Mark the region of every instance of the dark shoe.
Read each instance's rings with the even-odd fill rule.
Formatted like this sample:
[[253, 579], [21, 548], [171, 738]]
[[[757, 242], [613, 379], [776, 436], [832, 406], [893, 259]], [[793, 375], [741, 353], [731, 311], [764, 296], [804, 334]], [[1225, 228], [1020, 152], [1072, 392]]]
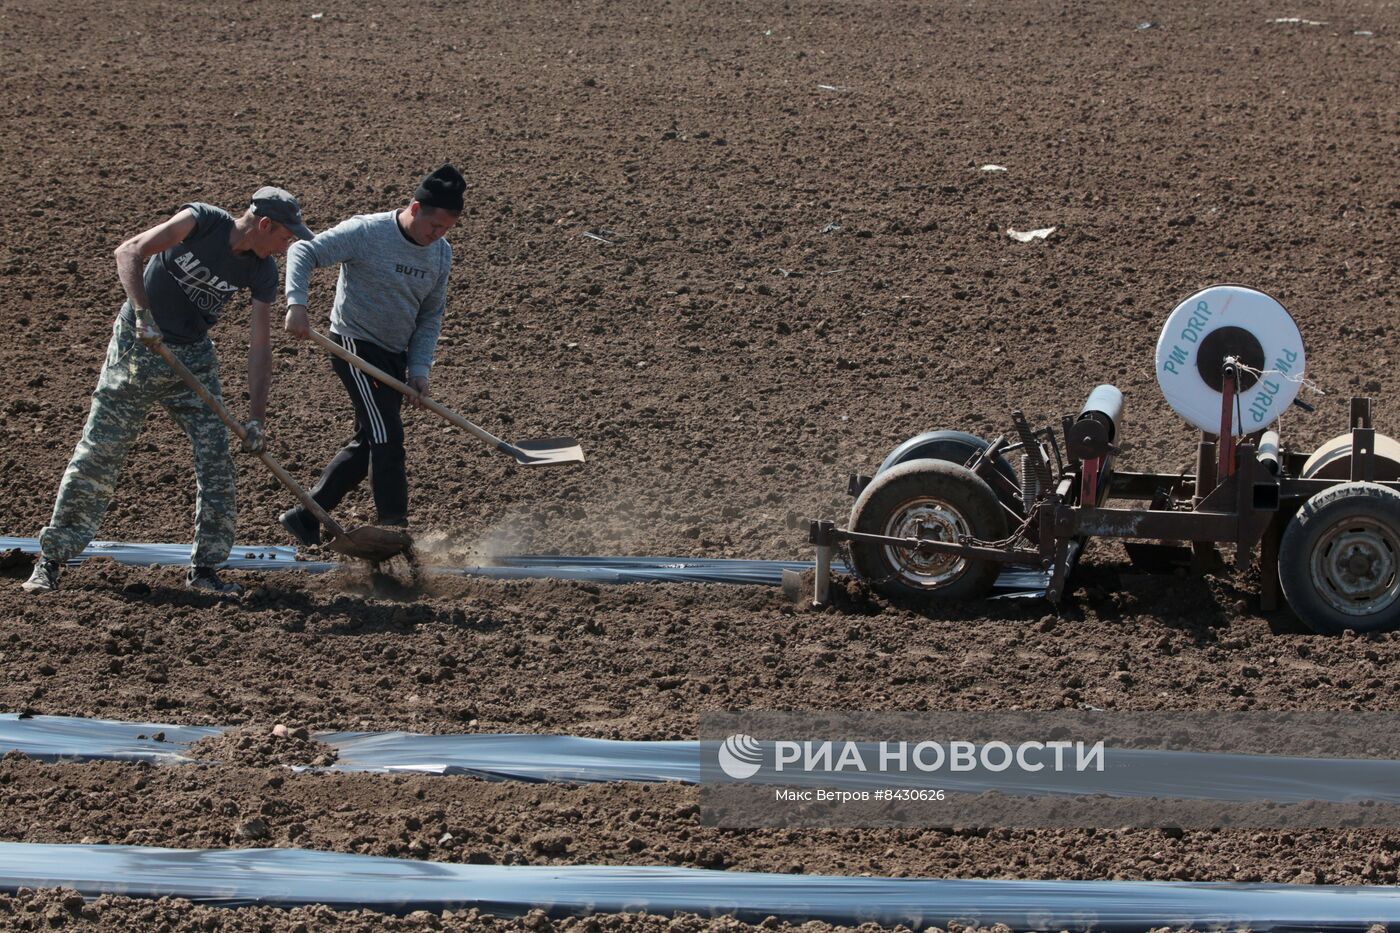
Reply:
[[33, 593], [51, 592], [58, 589], [58, 583], [62, 568], [60, 562], [39, 557], [29, 578], [22, 586], [25, 591]]
[[222, 581], [213, 567], [191, 567], [187, 574], [185, 586], [187, 590], [221, 596], [237, 596], [241, 594], [243, 589], [241, 585], [232, 582]]
[[321, 544], [321, 534], [320, 525], [313, 515], [299, 506], [286, 511], [280, 515], [279, 522], [286, 531], [300, 544], [308, 547]]

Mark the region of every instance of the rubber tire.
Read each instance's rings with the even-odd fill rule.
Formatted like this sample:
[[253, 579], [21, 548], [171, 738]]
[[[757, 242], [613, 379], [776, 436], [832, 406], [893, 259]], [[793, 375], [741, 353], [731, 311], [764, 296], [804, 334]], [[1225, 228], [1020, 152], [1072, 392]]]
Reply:
[[[954, 430], [938, 430], [924, 433], [908, 439], [891, 451], [876, 471], [876, 476], [899, 464], [919, 459], [936, 459], [963, 465], [976, 453], [980, 452], [989, 446], [989, 442], [971, 433]], [[1010, 463], [1001, 455], [994, 460], [994, 467], [1013, 484], [1018, 484], [1018, 478]]]
[[[876, 472], [876, 477], [897, 465], [919, 459], [935, 459], [963, 465], [974, 455], [989, 447], [989, 442], [971, 433], [954, 430], [938, 430], [924, 433], [908, 439], [895, 448], [884, 460]], [[1000, 455], [993, 460], [993, 468], [1019, 490], [1020, 486], [1017, 475], [1005, 457]], [[1020, 496], [1004, 495], [994, 487], [993, 492], [1009, 507], [1019, 512], [1024, 508]]]
[[1330, 606], [1312, 581], [1311, 558], [1318, 541], [1340, 521], [1363, 516], [1381, 522], [1393, 536], [1400, 539], [1400, 492], [1372, 483], [1349, 482], [1330, 488], [1311, 497], [1288, 523], [1282, 538], [1278, 559], [1280, 585], [1289, 605], [1307, 626], [1319, 634], [1338, 635], [1349, 629], [1359, 632], [1389, 631], [1400, 627], [1400, 598], [1380, 611], [1367, 616], [1347, 615]]
[[[875, 477], [858, 498], [851, 513], [850, 528], [860, 533], [885, 534], [886, 525], [904, 504], [919, 497], [937, 498], [953, 508], [966, 524], [971, 535], [982, 540], [999, 540], [1007, 535], [1005, 514], [993, 490], [985, 481], [962, 465], [938, 459], [920, 459], [898, 464]], [[969, 560], [961, 573], [949, 582], [931, 587], [915, 586], [896, 574], [899, 568], [888, 559], [885, 546], [868, 542], [850, 541], [851, 565], [858, 576], [879, 592], [889, 597], [932, 602], [952, 602], [978, 598], [988, 593], [1002, 570], [998, 562]]]

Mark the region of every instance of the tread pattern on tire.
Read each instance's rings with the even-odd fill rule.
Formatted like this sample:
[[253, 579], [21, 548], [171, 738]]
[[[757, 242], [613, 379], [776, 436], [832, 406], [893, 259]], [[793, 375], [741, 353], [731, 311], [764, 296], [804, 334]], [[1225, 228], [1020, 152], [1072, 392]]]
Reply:
[[1278, 567], [1281, 588], [1290, 607], [1308, 627], [1321, 634], [1337, 635], [1349, 629], [1359, 632], [1389, 631], [1400, 627], [1400, 601], [1369, 617], [1343, 614], [1329, 605], [1313, 585], [1311, 573], [1312, 552], [1320, 536], [1339, 521], [1349, 517], [1364, 516], [1386, 522], [1400, 536], [1400, 492], [1374, 483], [1351, 482], [1332, 487], [1311, 497], [1288, 523], [1279, 547]]

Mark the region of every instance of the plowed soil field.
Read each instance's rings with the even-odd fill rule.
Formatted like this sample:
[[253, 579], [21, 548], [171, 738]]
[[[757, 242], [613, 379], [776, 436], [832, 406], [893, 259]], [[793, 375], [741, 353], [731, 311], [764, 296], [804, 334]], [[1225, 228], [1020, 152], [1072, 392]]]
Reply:
[[[209, 3], [0, 0], [0, 413], [0, 533], [36, 536], [82, 425], [120, 298], [112, 248], [194, 199], [238, 210], [267, 182], [295, 192], [313, 229], [405, 203], [423, 172], [452, 160], [470, 180], [433, 386], [436, 397], [505, 438], [576, 434], [590, 461], [577, 469], [528, 471], [424, 412], [408, 421], [413, 529], [443, 562], [499, 552], [805, 558], [805, 518], [846, 516], [845, 474], [871, 471], [900, 440], [933, 427], [1003, 434], [1016, 407], [1041, 424], [1075, 411], [1093, 385], [1112, 381], [1126, 392], [1125, 469], [1175, 471], [1191, 464], [1197, 435], [1161, 399], [1151, 356], [1166, 314], [1187, 295], [1214, 282], [1242, 282], [1277, 297], [1299, 322], [1317, 389], [1280, 422], [1286, 443], [1307, 451], [1344, 429], [1351, 394], [1376, 397], [1378, 430], [1399, 434], [1400, 12], [1386, 2], [1052, 3], [616, 3], [213, 0]], [[1118, 544], [1092, 545], [1065, 609], [997, 601], [919, 613], [867, 598], [849, 610], [816, 612], [760, 587], [436, 581], [417, 592], [377, 592], [361, 575], [233, 574], [249, 592], [224, 603], [181, 590], [181, 571], [88, 563], [42, 599], [22, 593], [23, 566], [0, 579], [0, 710], [202, 724], [571, 734], [632, 739], [692, 738], [706, 709], [1397, 709], [1396, 635], [1319, 639], [1289, 615], [1257, 613], [1257, 570], [1193, 580], [1142, 576]], [[503, 864], [649, 864], [837, 874], [1396, 883], [1400, 832], [722, 831], [696, 825], [693, 790], [671, 786], [523, 787], [452, 778], [297, 775], [260, 763], [168, 770], [10, 761], [0, 764], [0, 840], [194, 846], [280, 845]], [[351, 432], [349, 405], [323, 354], [278, 332], [269, 428], [278, 457], [308, 484]], [[195, 491], [187, 441], [156, 411], [131, 457], [98, 537], [132, 541], [189, 541]], [[0, 899], [0, 924], [104, 921], [113, 926], [296, 929], [392, 922], [313, 911], [222, 911], [106, 899], [83, 908], [28, 894]], [[254, 459], [239, 459], [239, 542], [288, 543], [275, 517], [291, 500]], [[216, 330], [227, 400], [244, 413], [248, 304], [238, 298]], [[367, 487], [341, 508], [347, 525], [375, 520]], [[312, 319], [325, 323], [335, 277], [317, 274]], [[615, 916], [602, 927], [665, 929], [665, 919]], [[1021, 244], [1006, 232], [1050, 227], [1049, 238]], [[268, 824], [261, 839], [237, 831], [254, 813]], [[469, 928], [481, 918], [417, 919]]]

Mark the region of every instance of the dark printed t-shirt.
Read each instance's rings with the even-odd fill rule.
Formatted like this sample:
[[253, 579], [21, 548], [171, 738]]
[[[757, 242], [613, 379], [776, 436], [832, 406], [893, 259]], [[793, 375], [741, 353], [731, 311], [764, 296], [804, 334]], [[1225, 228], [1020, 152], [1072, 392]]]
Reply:
[[[219, 319], [225, 302], [240, 289], [249, 288], [253, 298], [270, 304], [276, 300], [278, 272], [273, 257], [261, 258], [252, 253], [234, 254], [228, 245], [235, 219], [223, 210], [208, 204], [196, 202], [182, 205], [193, 212], [196, 227], [183, 241], [150, 258], [144, 270], [144, 282], [153, 317], [167, 343], [183, 345], [199, 342]], [[121, 312], [128, 323], [134, 322], [128, 301]]]

